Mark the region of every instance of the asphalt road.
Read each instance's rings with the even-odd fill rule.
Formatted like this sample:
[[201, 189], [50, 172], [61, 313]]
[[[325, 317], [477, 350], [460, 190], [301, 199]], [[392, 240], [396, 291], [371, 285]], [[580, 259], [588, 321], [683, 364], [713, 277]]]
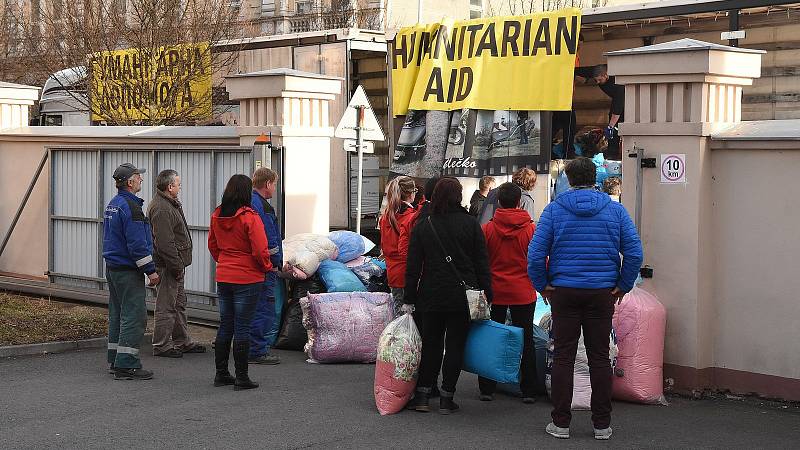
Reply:
[[516, 398], [500, 396], [491, 404], [477, 401], [476, 376], [463, 373], [456, 396], [463, 410], [452, 416], [408, 412], [382, 417], [376, 412], [372, 393], [373, 365], [318, 365], [306, 363], [302, 352], [275, 352], [283, 358], [282, 365], [252, 368], [251, 377], [263, 385], [257, 390], [233, 392], [232, 388], [213, 388], [213, 354], [188, 355], [178, 360], [144, 356], [144, 366], [155, 371], [156, 377], [149, 381], [116, 381], [105, 372], [104, 351], [92, 351], [0, 360], [0, 447], [7, 448], [183, 448], [582, 448], [588, 446], [629, 448], [795, 448], [800, 440], [800, 410], [796, 406], [764, 405], [751, 401], [671, 399], [671, 406], [663, 407], [615, 403], [614, 435], [610, 443], [594, 442], [588, 412], [575, 413], [570, 441], [557, 441], [542, 432], [549, 419], [549, 404], [545, 401], [525, 406]]

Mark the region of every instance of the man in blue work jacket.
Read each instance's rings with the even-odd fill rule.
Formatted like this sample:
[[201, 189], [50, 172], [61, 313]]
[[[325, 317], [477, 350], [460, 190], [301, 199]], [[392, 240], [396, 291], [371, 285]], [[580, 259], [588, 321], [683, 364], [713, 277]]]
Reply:
[[104, 216], [103, 255], [106, 265], [106, 276], [109, 286], [108, 362], [116, 380], [144, 380], [152, 378], [153, 373], [142, 368], [139, 356], [139, 348], [145, 332], [147, 313], [145, 299], [146, 293], [143, 274], [149, 279], [149, 286], [156, 286], [160, 281], [152, 256], [153, 246], [150, 226], [142, 208], [143, 200], [135, 195], [141, 190], [143, 170], [127, 162], [116, 168], [113, 175], [118, 192], [106, 207]]
[[254, 364], [280, 364], [280, 358], [270, 354], [266, 334], [270, 332], [274, 324], [276, 316], [275, 303], [275, 288], [278, 281], [277, 272], [278, 268], [282, 267], [282, 238], [280, 229], [274, 209], [268, 201], [274, 195], [278, 179], [277, 173], [267, 168], [260, 168], [255, 171], [253, 178], [252, 206], [258, 213], [263, 223], [267, 237], [273, 270], [267, 274], [251, 325], [249, 363]]

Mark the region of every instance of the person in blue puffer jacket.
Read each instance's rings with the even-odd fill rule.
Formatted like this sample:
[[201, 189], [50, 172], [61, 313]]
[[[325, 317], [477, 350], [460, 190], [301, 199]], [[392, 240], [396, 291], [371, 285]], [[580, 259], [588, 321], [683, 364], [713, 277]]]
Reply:
[[592, 392], [591, 407], [596, 439], [610, 439], [612, 373], [609, 358], [609, 338], [615, 301], [619, 302], [633, 287], [643, 260], [642, 246], [636, 230], [625, 208], [605, 194], [595, 189], [596, 167], [590, 158], [580, 157], [568, 163], [565, 169], [571, 188], [544, 209], [528, 249], [528, 273], [534, 286], [546, 286], [541, 293], [544, 299], [551, 303], [554, 350], [552, 373], [552, 422], [545, 427], [548, 433], [558, 438], [568, 438], [571, 414], [574, 363], [582, 329], [589, 362]]
[[282, 236], [279, 223], [274, 209], [268, 201], [275, 193], [278, 180], [278, 173], [268, 168], [260, 168], [255, 171], [253, 178], [252, 207], [259, 215], [263, 224], [267, 237], [273, 271], [269, 272], [266, 276], [262, 293], [259, 299], [251, 324], [249, 363], [254, 364], [280, 364], [279, 356], [270, 355], [270, 343], [267, 338], [275, 323], [277, 314], [275, 304], [275, 291], [278, 280], [277, 272], [282, 266]]

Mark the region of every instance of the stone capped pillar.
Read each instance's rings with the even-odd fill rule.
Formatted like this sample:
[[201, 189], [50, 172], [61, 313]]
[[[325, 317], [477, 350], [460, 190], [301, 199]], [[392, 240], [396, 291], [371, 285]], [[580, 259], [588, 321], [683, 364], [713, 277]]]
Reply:
[[329, 121], [329, 104], [342, 90], [342, 79], [288, 69], [273, 69], [264, 71], [230, 76], [226, 77], [226, 87], [231, 100], [240, 100], [239, 129], [241, 146], [251, 146], [261, 133], [272, 134], [272, 144], [285, 146], [285, 162], [284, 173], [279, 174], [284, 181], [285, 217], [286, 236], [302, 233], [329, 233], [330, 183], [330, 148], [334, 127]]
[[16, 84], [12, 83], [0, 82], [0, 130], [24, 127], [29, 126], [29, 109], [39, 98], [39, 88], [37, 87]]
[[[625, 85], [625, 123], [619, 125], [624, 144], [623, 183], [623, 203], [634, 218], [637, 189], [643, 193], [641, 235], [644, 247], [645, 263], [654, 267], [654, 277], [646, 282], [644, 287], [657, 295], [667, 309], [667, 332], [665, 344], [665, 377], [671, 378], [679, 390], [702, 389], [708, 385], [704, 369], [714, 367], [713, 342], [716, 304], [710, 267], [715, 263], [711, 248], [711, 164], [710, 135], [741, 121], [742, 88], [760, 76], [762, 51], [730, 47], [688, 39], [607, 53], [609, 74], [616, 76], [616, 83]], [[662, 154], [686, 154], [686, 183], [662, 184], [660, 169]], [[655, 158], [657, 168], [644, 168], [642, 186], [637, 186], [635, 159], [627, 157], [635, 148], [643, 149], [645, 158]]]

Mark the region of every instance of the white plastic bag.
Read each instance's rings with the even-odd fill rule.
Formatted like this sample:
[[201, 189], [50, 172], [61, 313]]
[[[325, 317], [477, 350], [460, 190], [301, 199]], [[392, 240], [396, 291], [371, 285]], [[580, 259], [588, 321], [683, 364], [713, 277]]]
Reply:
[[484, 292], [482, 291], [471, 289], [466, 289], [466, 296], [471, 320], [490, 320], [490, 314], [489, 305]]
[[336, 245], [326, 236], [309, 233], [304, 233], [289, 237], [283, 241], [283, 255], [285, 264], [283, 271], [298, 279], [304, 279], [313, 275], [317, 270], [321, 261], [329, 259], [336, 259], [338, 252]]

